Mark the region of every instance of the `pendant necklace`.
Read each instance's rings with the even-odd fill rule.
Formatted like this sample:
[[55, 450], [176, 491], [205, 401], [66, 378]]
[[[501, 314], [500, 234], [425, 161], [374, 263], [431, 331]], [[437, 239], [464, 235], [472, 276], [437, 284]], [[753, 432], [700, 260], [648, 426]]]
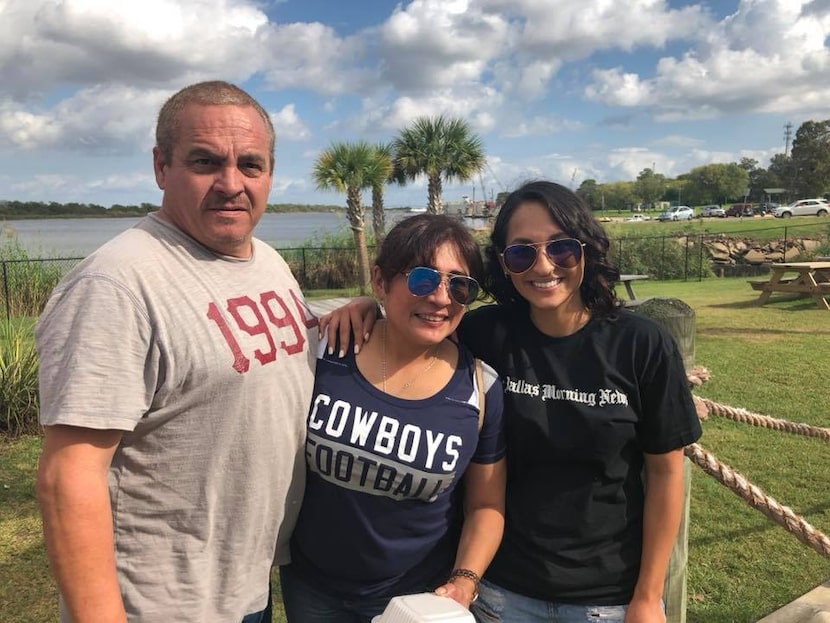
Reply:
[[[416, 381], [420, 377], [425, 374], [434, 366], [437, 361], [437, 356], [442, 343], [441, 341], [433, 347], [432, 357], [424, 369], [414, 376], [401, 387], [398, 393], [402, 393], [408, 389], [412, 383]], [[384, 322], [382, 332], [382, 391], [386, 394], [386, 382], [387, 378], [386, 371], [386, 325]]]

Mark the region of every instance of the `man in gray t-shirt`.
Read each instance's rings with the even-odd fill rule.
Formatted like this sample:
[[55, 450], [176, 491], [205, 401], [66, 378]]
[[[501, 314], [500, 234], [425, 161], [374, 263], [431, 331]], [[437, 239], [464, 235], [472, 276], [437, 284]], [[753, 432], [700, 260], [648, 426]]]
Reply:
[[267, 114], [246, 92], [221, 81], [188, 86], [168, 100], [160, 112], [153, 155], [155, 177], [163, 193], [161, 210], [101, 247], [65, 277], [55, 290], [37, 325], [36, 337], [40, 361], [41, 420], [46, 432], [37, 483], [49, 560], [60, 590], [62, 620], [76, 623], [198, 621], [268, 623], [270, 565], [288, 562], [287, 543], [299, 509], [304, 483], [304, 419], [311, 392], [317, 326], [285, 261], [271, 248], [251, 236], [265, 209], [273, 173], [274, 130]]

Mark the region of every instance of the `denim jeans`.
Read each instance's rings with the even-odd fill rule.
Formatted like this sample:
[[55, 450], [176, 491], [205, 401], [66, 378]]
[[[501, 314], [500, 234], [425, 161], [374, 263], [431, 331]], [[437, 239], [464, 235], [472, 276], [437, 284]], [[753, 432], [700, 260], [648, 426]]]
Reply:
[[280, 580], [286, 616], [288, 623], [370, 623], [373, 617], [382, 614], [390, 598], [351, 600], [345, 600], [327, 593], [297, 577], [289, 565], [280, 567]]
[[626, 605], [601, 606], [555, 603], [528, 597], [507, 590], [483, 579], [479, 586], [479, 597], [470, 607], [478, 623], [623, 623], [626, 612]]

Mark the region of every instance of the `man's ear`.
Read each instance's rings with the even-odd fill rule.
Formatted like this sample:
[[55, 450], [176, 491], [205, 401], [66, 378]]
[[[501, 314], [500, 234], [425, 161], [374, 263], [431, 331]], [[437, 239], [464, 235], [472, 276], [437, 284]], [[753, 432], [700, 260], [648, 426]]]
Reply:
[[165, 173], [166, 161], [159, 147], [157, 146], [153, 148], [153, 166], [155, 178], [158, 186], [161, 190], [165, 190]]

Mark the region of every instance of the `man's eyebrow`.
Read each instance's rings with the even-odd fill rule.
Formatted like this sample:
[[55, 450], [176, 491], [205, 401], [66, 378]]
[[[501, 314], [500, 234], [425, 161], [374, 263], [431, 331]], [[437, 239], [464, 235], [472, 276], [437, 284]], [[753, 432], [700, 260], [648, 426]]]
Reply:
[[218, 158], [220, 156], [218, 154], [206, 148], [202, 147], [194, 147], [187, 152], [187, 157], [190, 159], [197, 157], [208, 157], [212, 159]]
[[267, 162], [266, 156], [257, 152], [247, 152], [239, 155], [237, 161], [251, 161], [261, 163]]

